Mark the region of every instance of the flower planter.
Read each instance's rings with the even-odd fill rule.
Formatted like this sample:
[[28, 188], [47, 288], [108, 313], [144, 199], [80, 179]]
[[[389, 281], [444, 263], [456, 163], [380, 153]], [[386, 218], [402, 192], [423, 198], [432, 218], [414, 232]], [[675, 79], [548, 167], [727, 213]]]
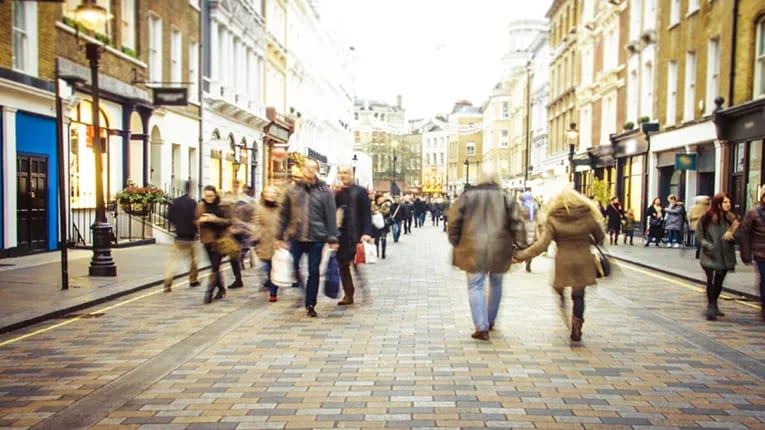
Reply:
[[126, 213], [133, 216], [147, 216], [151, 211], [151, 207], [146, 205], [140, 204], [134, 204], [136, 203], [131, 204], [127, 203], [127, 204], [121, 204], [122, 211]]

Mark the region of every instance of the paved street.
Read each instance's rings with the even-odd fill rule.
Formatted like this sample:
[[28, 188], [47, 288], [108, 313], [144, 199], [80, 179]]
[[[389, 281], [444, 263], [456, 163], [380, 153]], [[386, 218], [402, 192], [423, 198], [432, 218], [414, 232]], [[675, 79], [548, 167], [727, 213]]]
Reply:
[[160, 286], [82, 312], [86, 316], [45, 322], [0, 336], [0, 391], [0, 427], [52, 429], [87, 428], [153, 429], [362, 428], [552, 428], [579, 429], [668, 428], [765, 429], [765, 332], [752, 303], [724, 299], [721, 307], [728, 315], [716, 323], [703, 320], [704, 296], [697, 285], [624, 264], [621, 274], [588, 291], [583, 343], [571, 344], [548, 283], [551, 259], [535, 258], [531, 275], [516, 266], [507, 277], [500, 317], [490, 342], [473, 341], [464, 274], [449, 266], [449, 247], [441, 230], [427, 226], [389, 246], [389, 258], [367, 268], [369, 294], [360, 303], [346, 308], [337, 307], [334, 300], [320, 296], [317, 319], [306, 318], [298, 289], [284, 288], [277, 303], [269, 305], [266, 293], [257, 288], [255, 270], [247, 271], [246, 287], [211, 305], [202, 305], [202, 290], [180, 285], [170, 294], [162, 294]]

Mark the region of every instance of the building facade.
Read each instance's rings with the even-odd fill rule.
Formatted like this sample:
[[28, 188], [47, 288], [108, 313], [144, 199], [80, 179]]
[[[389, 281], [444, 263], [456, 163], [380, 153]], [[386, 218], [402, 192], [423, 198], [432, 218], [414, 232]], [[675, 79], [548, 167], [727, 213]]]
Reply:
[[[354, 151], [361, 151], [372, 159], [372, 166], [374, 190], [386, 192], [391, 191], [391, 181], [395, 179], [400, 180], [398, 172], [401, 167], [400, 161], [396, 166], [401, 154], [400, 144], [403, 136], [407, 133], [405, 118], [405, 111], [402, 104], [402, 98], [398, 95], [397, 103], [393, 105], [380, 101], [361, 99], [356, 99], [354, 103], [354, 118], [352, 127], [354, 135]], [[403, 183], [404, 187], [399, 186], [399, 191], [405, 189], [407, 185]]]
[[546, 199], [554, 194], [560, 186], [553, 180], [557, 177], [565, 177], [563, 173], [556, 175], [556, 171], [563, 172], [566, 167], [563, 159], [547, 158], [548, 148], [548, 122], [547, 109], [550, 88], [549, 83], [550, 75], [549, 64], [550, 54], [549, 29], [540, 33], [531, 45], [532, 58], [530, 63], [529, 110], [530, 116], [528, 123], [530, 128], [527, 132], [531, 139], [531, 145], [528, 170], [529, 180], [526, 185], [534, 195]]
[[500, 82], [493, 89], [488, 99], [482, 107], [482, 152], [483, 163], [491, 165], [494, 170], [500, 173], [505, 187], [509, 186], [509, 178], [511, 162], [510, 153], [510, 133], [511, 127], [510, 110], [512, 103], [512, 94], [507, 82]]
[[442, 117], [437, 117], [422, 126], [422, 156], [421, 160], [422, 170], [422, 192], [429, 194], [438, 194], [447, 192], [447, 158], [448, 142], [447, 119]]
[[448, 191], [450, 195], [458, 195], [468, 187], [476, 182], [483, 154], [482, 143], [483, 134], [482, 129], [482, 114], [480, 108], [467, 101], [457, 101], [454, 106], [448, 118], [448, 129], [449, 135], [448, 140], [447, 163]]

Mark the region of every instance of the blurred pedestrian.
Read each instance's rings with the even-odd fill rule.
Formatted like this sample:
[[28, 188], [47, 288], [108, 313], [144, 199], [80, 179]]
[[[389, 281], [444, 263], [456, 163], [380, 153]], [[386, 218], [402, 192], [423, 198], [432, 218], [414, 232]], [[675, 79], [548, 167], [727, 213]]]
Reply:
[[373, 236], [376, 249], [376, 256], [384, 259], [386, 258], [387, 240], [388, 233], [395, 224], [391, 210], [392, 205], [390, 199], [384, 195], [380, 195], [376, 197], [375, 201], [372, 205], [372, 215], [374, 216], [378, 213], [382, 216], [383, 222], [382, 227], [379, 228], [373, 225]]
[[560, 304], [564, 304], [564, 287], [572, 287], [571, 297], [573, 302], [570, 339], [575, 342], [581, 340], [585, 306], [585, 287], [596, 283], [596, 270], [590, 249], [593, 242], [600, 244], [605, 238], [602, 213], [597, 204], [574, 190], [568, 189], [561, 192], [546, 205], [546, 219], [540, 239], [526, 249], [517, 253], [514, 259], [521, 261], [539, 255], [547, 249], [551, 241], [555, 241], [557, 247], [554, 272], [553, 287], [560, 297]]
[[[203, 200], [197, 207], [197, 218], [199, 223], [200, 239], [205, 249], [212, 268], [212, 275], [208, 282], [207, 289], [204, 298], [204, 303], [211, 303], [214, 298], [217, 299], [226, 297], [226, 290], [220, 268], [222, 257], [218, 243], [224, 236], [228, 227], [231, 223], [221, 207], [221, 199], [215, 187], [211, 185], [206, 185], [203, 191]], [[213, 293], [217, 288], [217, 293], [213, 297]]]
[[243, 192], [239, 194], [232, 194], [225, 202], [228, 208], [230, 214], [231, 224], [229, 228], [229, 233], [238, 244], [241, 250], [241, 252], [234, 256], [230, 256], [230, 263], [235, 280], [228, 288], [233, 289], [244, 287], [242, 276], [243, 263], [250, 246], [250, 238], [254, 231], [254, 224], [255, 201], [247, 194]]
[[338, 247], [337, 215], [334, 197], [328, 185], [318, 177], [319, 165], [315, 160], [306, 157], [301, 168], [302, 178], [290, 186], [283, 200], [280, 217], [279, 240], [279, 246], [290, 249], [293, 259], [295, 275], [300, 278], [299, 264], [303, 254], [308, 254], [308, 280], [299, 280], [305, 287], [305, 307], [309, 317], [317, 317], [315, 309], [319, 287], [320, 268], [323, 246], [327, 244], [336, 251]]
[[618, 238], [621, 228], [624, 215], [622, 207], [618, 197], [613, 196], [605, 210], [605, 215], [607, 219], [607, 228], [610, 242], [610, 245], [618, 245]]
[[636, 220], [632, 209], [628, 209], [625, 213], [623, 221], [624, 243], [626, 245], [629, 238], [629, 244], [633, 245], [635, 227], [636, 225]]
[[707, 277], [706, 286], [707, 301], [706, 320], [715, 320], [720, 316], [725, 316], [723, 312], [719, 310], [718, 300], [723, 288], [723, 283], [727, 273], [735, 268], [736, 258], [734, 247], [734, 237], [732, 232], [738, 225], [735, 214], [731, 211], [732, 201], [729, 195], [725, 193], [718, 193], [712, 198], [711, 205], [705, 214], [701, 217], [697, 226], [696, 239], [700, 242], [701, 250], [700, 263]]
[[255, 252], [262, 265], [265, 276], [265, 285], [269, 290], [269, 302], [277, 302], [278, 286], [272, 283], [270, 278], [272, 258], [277, 246], [276, 242], [280, 223], [280, 216], [281, 206], [278, 200], [278, 189], [274, 186], [268, 186], [263, 190], [259, 204], [255, 207], [254, 226], [254, 231], [251, 239], [255, 245]]
[[351, 271], [351, 264], [358, 275], [358, 269], [354, 263], [357, 243], [371, 242], [372, 229], [371, 220], [371, 205], [365, 189], [355, 184], [352, 167], [343, 166], [338, 169], [338, 176], [343, 187], [335, 193], [334, 200], [338, 211], [342, 211], [342, 222], [339, 227], [339, 248], [337, 252], [337, 258], [344, 295], [337, 305], [341, 306], [353, 304], [355, 289], [354, 281]]
[[691, 241], [695, 248], [695, 258], [700, 259], [700, 244], [695, 235], [699, 220], [710, 207], [710, 196], [696, 196], [694, 205], [689, 209], [688, 218], [691, 235]]
[[175, 237], [174, 244], [166, 264], [164, 284], [164, 292], [169, 293], [176, 270], [179, 256], [188, 255], [190, 260], [189, 281], [190, 287], [200, 286], [198, 279], [198, 260], [196, 244], [198, 231], [197, 208], [197, 202], [190, 196], [191, 182], [187, 181], [184, 188], [184, 194], [171, 202], [168, 209], [168, 219], [175, 229]]
[[753, 260], [757, 266], [759, 278], [759, 289], [761, 306], [760, 311], [761, 318], [765, 323], [765, 185], [760, 189], [760, 198], [757, 204], [746, 213], [741, 228], [742, 232], [741, 237], [741, 258], [744, 263], [751, 264]]
[[[525, 224], [525, 229], [527, 237], [527, 243], [533, 243], [538, 237], [538, 229], [543, 225], [541, 221], [542, 214], [538, 203], [533, 197], [532, 192], [526, 191], [521, 196], [520, 212]], [[525, 269], [527, 272], [531, 272], [531, 265], [532, 259], [530, 258], [525, 261]]]
[[[504, 274], [510, 268], [511, 260], [515, 248], [525, 248], [527, 244], [525, 228], [516, 199], [502, 190], [500, 176], [487, 165], [483, 167], [477, 185], [465, 191], [452, 206], [449, 213], [448, 233], [449, 241], [453, 247], [453, 265], [467, 272], [469, 300], [475, 331], [471, 336], [476, 339], [489, 341], [489, 331], [493, 329], [498, 313], [502, 292], [502, 282]], [[488, 308], [486, 299], [485, 286], [487, 279], [490, 286]]]

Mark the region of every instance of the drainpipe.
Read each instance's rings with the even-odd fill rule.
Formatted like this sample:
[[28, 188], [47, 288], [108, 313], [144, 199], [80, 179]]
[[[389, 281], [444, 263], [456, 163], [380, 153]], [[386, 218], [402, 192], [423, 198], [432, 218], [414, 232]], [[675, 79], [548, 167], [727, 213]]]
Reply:
[[729, 81], [728, 106], [731, 107], [734, 105], [734, 90], [736, 60], [737, 42], [738, 13], [740, 0], [733, 0], [732, 19], [732, 33], [730, 63]]

